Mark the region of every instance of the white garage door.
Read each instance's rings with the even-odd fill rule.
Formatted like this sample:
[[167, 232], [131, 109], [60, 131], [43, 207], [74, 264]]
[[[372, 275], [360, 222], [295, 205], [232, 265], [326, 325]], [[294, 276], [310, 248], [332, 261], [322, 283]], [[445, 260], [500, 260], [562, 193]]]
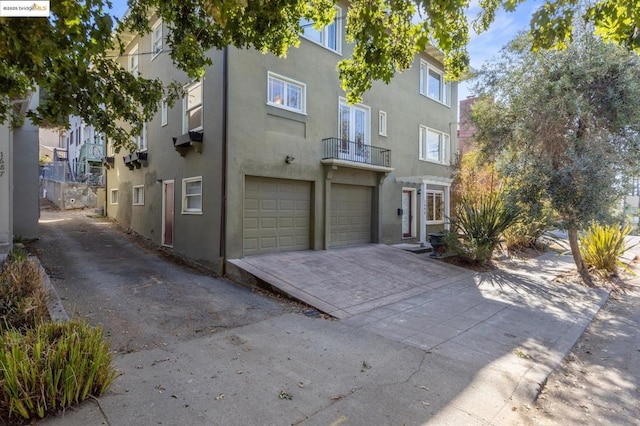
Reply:
[[371, 242], [371, 213], [372, 191], [371, 187], [351, 185], [333, 184], [331, 187], [331, 213], [330, 246], [334, 247], [347, 245], [367, 243]]
[[310, 199], [311, 187], [310, 182], [254, 177], [246, 177], [245, 182], [243, 229], [243, 251], [245, 255], [309, 249], [310, 221]]

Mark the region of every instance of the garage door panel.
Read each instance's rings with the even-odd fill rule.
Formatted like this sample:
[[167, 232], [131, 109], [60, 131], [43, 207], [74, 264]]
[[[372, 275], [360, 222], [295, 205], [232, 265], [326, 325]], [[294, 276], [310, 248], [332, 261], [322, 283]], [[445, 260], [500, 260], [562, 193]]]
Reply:
[[[245, 255], [284, 251], [309, 249], [310, 219], [310, 203], [311, 186], [310, 182], [250, 177], [246, 177], [245, 186], [243, 244]], [[256, 218], [255, 222], [248, 219]]]
[[333, 184], [331, 188], [331, 196], [330, 247], [367, 243], [371, 242], [371, 214], [372, 188], [364, 186]]

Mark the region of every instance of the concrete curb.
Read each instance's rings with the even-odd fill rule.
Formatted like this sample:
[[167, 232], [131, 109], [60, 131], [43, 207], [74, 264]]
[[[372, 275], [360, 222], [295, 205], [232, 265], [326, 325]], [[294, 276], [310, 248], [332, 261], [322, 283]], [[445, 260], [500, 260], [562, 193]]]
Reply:
[[29, 256], [29, 258], [37, 262], [43, 276], [43, 284], [48, 292], [48, 308], [50, 317], [53, 322], [65, 322], [69, 321], [69, 317], [65, 310], [60, 298], [47, 273], [40, 261], [36, 256]]

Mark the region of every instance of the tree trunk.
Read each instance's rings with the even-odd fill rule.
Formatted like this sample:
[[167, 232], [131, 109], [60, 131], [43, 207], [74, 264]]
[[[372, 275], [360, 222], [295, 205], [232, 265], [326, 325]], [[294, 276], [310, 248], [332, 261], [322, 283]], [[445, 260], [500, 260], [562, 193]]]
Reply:
[[568, 229], [569, 242], [573, 259], [576, 265], [577, 270], [585, 284], [590, 287], [594, 287], [594, 284], [588, 270], [587, 266], [584, 262], [581, 255], [579, 248], [578, 239], [578, 232], [576, 228]]

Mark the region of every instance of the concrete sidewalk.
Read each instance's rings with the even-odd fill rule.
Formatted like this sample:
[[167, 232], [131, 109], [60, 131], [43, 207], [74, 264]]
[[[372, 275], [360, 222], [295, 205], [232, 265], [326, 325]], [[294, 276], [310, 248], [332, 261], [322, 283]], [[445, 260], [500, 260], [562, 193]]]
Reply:
[[291, 313], [208, 336], [120, 356], [115, 361], [122, 374], [99, 403], [91, 402], [43, 423], [49, 425], [127, 425], [131, 424], [210, 425], [332, 425], [519, 424], [513, 414], [532, 402], [540, 385], [564, 357], [608, 297], [604, 291], [549, 282], [552, 277], [571, 267], [569, 260], [551, 253], [528, 262], [523, 269], [471, 274], [374, 309], [353, 314], [341, 321], [315, 319]]

